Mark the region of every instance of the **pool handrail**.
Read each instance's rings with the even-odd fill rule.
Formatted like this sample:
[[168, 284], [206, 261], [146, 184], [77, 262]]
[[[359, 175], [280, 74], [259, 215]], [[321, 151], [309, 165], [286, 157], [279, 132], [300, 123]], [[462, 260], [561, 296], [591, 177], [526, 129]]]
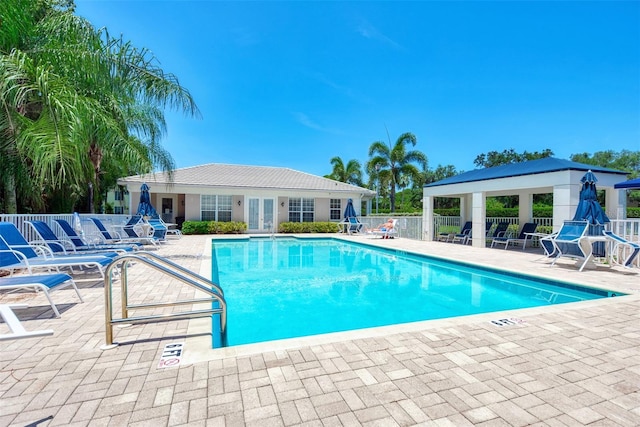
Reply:
[[[117, 324], [134, 324], [205, 317], [220, 314], [220, 330], [223, 340], [226, 333], [227, 307], [222, 290], [217, 284], [161, 256], [145, 251], [139, 251], [135, 253], [127, 253], [114, 258], [105, 271], [104, 287], [105, 291], [105, 345], [100, 348], [104, 350], [115, 348], [118, 344], [113, 342], [113, 326]], [[209, 297], [169, 302], [138, 304], [128, 304], [128, 265], [133, 261], [139, 262], [166, 274], [198, 290], [207, 293]], [[191, 304], [208, 303], [212, 303], [212, 307], [207, 309], [194, 310], [168, 314], [129, 317], [129, 310], [136, 309], [144, 309]], [[113, 271], [120, 265], [119, 275], [121, 282], [121, 308], [122, 318], [114, 318], [112, 298], [113, 294]], [[214, 307], [215, 302], [218, 306]]]

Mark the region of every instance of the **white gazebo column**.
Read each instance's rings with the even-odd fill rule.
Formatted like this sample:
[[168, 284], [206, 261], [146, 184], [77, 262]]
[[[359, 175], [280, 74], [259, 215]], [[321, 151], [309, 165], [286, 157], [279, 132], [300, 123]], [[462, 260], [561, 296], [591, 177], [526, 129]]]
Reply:
[[518, 193], [519, 203], [519, 225], [520, 229], [525, 223], [532, 221], [533, 217], [533, 193]]
[[472, 215], [472, 245], [475, 247], [486, 247], [486, 192], [474, 192], [472, 195], [471, 205]]
[[611, 219], [626, 219], [626, 207], [627, 195], [625, 189], [619, 189], [619, 190], [611, 188], [612, 189], [607, 188], [605, 191], [605, 206], [607, 215]]
[[553, 232], [558, 231], [562, 226], [564, 221], [572, 219], [575, 214], [579, 200], [579, 196], [581, 188], [580, 183], [576, 184], [566, 184], [553, 186]]
[[423, 230], [423, 235], [422, 239], [426, 241], [432, 241], [433, 239], [434, 216], [433, 215], [434, 197], [430, 196], [424, 196], [423, 201], [423, 222], [422, 226]]
[[466, 194], [462, 197], [460, 197], [460, 217], [461, 223], [461, 228], [465, 221], [471, 220], [472, 216], [472, 198], [471, 194]]

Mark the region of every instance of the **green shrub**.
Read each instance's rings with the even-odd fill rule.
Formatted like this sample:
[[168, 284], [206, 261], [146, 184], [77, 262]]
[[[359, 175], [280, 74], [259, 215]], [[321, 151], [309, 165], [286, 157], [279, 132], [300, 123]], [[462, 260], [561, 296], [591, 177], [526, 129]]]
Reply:
[[640, 207], [628, 207], [627, 210], [627, 218], [640, 218]]
[[230, 222], [208, 221], [185, 221], [182, 226], [182, 234], [241, 234], [247, 231], [247, 224], [243, 222]]
[[338, 224], [334, 222], [284, 222], [279, 225], [278, 232], [281, 233], [334, 233], [338, 232], [340, 228]]

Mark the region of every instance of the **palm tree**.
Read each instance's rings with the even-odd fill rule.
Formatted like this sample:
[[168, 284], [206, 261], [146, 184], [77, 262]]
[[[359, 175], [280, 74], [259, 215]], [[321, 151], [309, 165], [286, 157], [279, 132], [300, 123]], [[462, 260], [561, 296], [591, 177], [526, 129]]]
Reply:
[[379, 182], [385, 182], [389, 184], [390, 204], [391, 212], [395, 212], [395, 200], [396, 188], [399, 184], [401, 175], [405, 175], [414, 180], [419, 177], [420, 171], [413, 163], [419, 163], [424, 170], [427, 164], [427, 158], [425, 154], [416, 150], [406, 150], [407, 145], [415, 146], [417, 142], [415, 135], [411, 133], [403, 133], [397, 140], [395, 145], [391, 146], [390, 139], [388, 144], [378, 141], [372, 143], [369, 149], [370, 160], [367, 164], [367, 170], [370, 176], [375, 173]]
[[330, 162], [333, 167], [332, 173], [326, 177], [334, 180], [358, 186], [363, 186], [361, 164], [356, 160], [349, 160], [345, 168], [343, 160], [337, 156], [331, 159]]
[[105, 29], [95, 30], [91, 24], [73, 14], [74, 4], [69, 0], [32, 2], [22, 0], [1, 0], [0, 11], [3, 20], [0, 29], [0, 103], [0, 145], [1, 163], [13, 165], [6, 175], [28, 177], [36, 192], [69, 195], [70, 188], [77, 197], [85, 188], [93, 212], [93, 191], [100, 191], [100, 178], [105, 167], [136, 173], [147, 173], [158, 167], [169, 172], [175, 167], [170, 154], [160, 146], [159, 141], [166, 127], [162, 110], [167, 107], [182, 110], [192, 116], [198, 116], [199, 112], [189, 92], [181, 86], [175, 76], [162, 72], [150, 51], [137, 49], [123, 39], [112, 38]]

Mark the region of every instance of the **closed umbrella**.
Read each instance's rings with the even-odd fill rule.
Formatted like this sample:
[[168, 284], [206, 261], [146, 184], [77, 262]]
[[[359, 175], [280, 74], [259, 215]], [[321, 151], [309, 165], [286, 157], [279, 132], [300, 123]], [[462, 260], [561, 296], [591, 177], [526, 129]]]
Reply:
[[[580, 198], [573, 221], [588, 221], [590, 225], [588, 235], [602, 236], [604, 228], [604, 224], [611, 222], [597, 200], [597, 194], [596, 185], [597, 179], [590, 169], [583, 177], [581, 181], [583, 185], [580, 194]], [[600, 242], [593, 245], [593, 254], [596, 256], [605, 256], [605, 247], [604, 243]]]
[[84, 236], [84, 232], [82, 227], [80, 215], [79, 216], [78, 212], [74, 212], [73, 215], [73, 226], [74, 230], [78, 235], [83, 236]]
[[158, 215], [155, 209], [151, 204], [150, 200], [149, 187], [146, 183], [143, 183], [141, 187], [141, 191], [139, 205], [138, 204], [137, 214], [144, 216], [158, 217]]
[[353, 202], [351, 198], [349, 198], [344, 212], [344, 219], [348, 219], [352, 217], [354, 218], [358, 216], [357, 215], [355, 209], [353, 205]]

